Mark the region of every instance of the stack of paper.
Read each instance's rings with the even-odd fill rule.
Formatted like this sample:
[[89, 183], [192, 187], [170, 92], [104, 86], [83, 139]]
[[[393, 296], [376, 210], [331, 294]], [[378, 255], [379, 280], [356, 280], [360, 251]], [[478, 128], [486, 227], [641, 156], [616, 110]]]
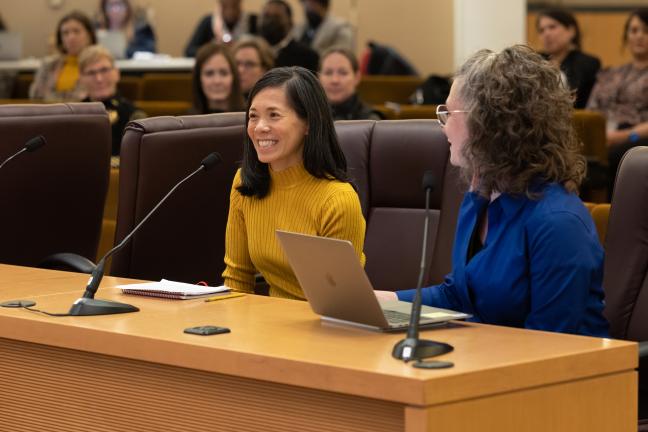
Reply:
[[218, 293], [225, 293], [231, 290], [224, 286], [212, 287], [172, 281], [163, 279], [159, 282], [152, 282], [135, 284], [121, 285], [117, 287], [121, 289], [123, 293], [128, 294], [140, 295], [176, 299], [190, 299], [208, 296]]

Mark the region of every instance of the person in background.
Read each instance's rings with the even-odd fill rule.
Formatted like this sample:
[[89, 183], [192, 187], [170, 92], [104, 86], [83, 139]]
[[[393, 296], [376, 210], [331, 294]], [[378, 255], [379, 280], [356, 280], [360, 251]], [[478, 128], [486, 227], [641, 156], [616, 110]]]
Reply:
[[242, 11], [242, 0], [218, 0], [213, 12], [203, 17], [197, 26], [185, 50], [185, 57], [194, 57], [201, 46], [212, 41], [223, 43], [228, 43], [233, 42], [245, 34], [257, 34], [257, 16], [254, 14], [249, 14]]
[[365, 222], [357, 193], [349, 182], [345, 157], [339, 145], [333, 122], [324, 92], [315, 75], [301, 67], [273, 68], [261, 78], [252, 89], [246, 119], [247, 135], [245, 141], [242, 167], [235, 175], [231, 192], [226, 237], [224, 284], [232, 289], [253, 292], [256, 274], [260, 272], [269, 285], [269, 296], [305, 300], [304, 294], [276, 238], [275, 229], [349, 240], [363, 264], [366, 260], [362, 251], [365, 232]]
[[584, 109], [596, 80], [596, 76], [601, 67], [600, 59], [581, 52], [581, 38], [579, 26], [573, 15], [565, 10], [561, 9], [549, 9], [539, 13], [536, 22], [536, 28], [543, 46], [543, 55], [552, 63], [558, 66], [564, 75], [566, 85], [575, 92], [574, 108]]
[[143, 118], [147, 116], [130, 101], [119, 95], [117, 85], [120, 79], [120, 71], [116, 68], [112, 54], [104, 47], [97, 45], [93, 45], [84, 49], [79, 56], [80, 82], [86, 90], [88, 95], [83, 102], [100, 102], [104, 104], [111, 124], [112, 140], [112, 155], [117, 157], [120, 153], [121, 141], [124, 129], [129, 121]]
[[[452, 270], [443, 283], [422, 289], [423, 304], [470, 313], [473, 321], [499, 325], [603, 337], [608, 336], [608, 324], [602, 313], [604, 307], [602, 286], [603, 252], [592, 217], [576, 193], [584, 175], [586, 166], [571, 119], [572, 96], [562, 83], [558, 71], [529, 47], [517, 45], [497, 53], [483, 49], [467, 60], [456, 75], [446, 105], [438, 106], [437, 115], [450, 144], [450, 163], [459, 168], [470, 188], [460, 207], [452, 255]], [[394, 292], [376, 291], [378, 298], [412, 301], [415, 289]]]
[[267, 72], [274, 67], [274, 58], [273, 53], [270, 47], [264, 39], [256, 36], [242, 36], [235, 44], [232, 50], [237, 66], [240, 79], [242, 93], [246, 100], [254, 84]]
[[353, 28], [350, 23], [342, 19], [331, 16], [329, 12], [330, 4], [330, 0], [301, 0], [304, 9], [306, 21], [295, 28], [295, 36], [298, 41], [310, 47], [316, 51], [321, 55], [328, 49], [332, 47], [343, 47], [352, 52], [355, 50], [355, 33]]
[[227, 46], [213, 42], [200, 48], [197, 53], [193, 73], [192, 85], [193, 95], [193, 105], [190, 114], [203, 114], [227, 112], [244, 110], [244, 103], [240, 88], [240, 81], [234, 60]]
[[87, 96], [79, 81], [78, 56], [82, 50], [88, 46], [96, 43], [96, 37], [91, 20], [84, 14], [78, 11], [74, 11], [63, 16], [57, 24], [56, 33], [56, 46], [59, 53], [44, 59], [40, 67], [37, 71], [29, 92], [30, 98], [51, 101], [79, 101]]
[[146, 12], [143, 10], [135, 10], [129, 0], [101, 0], [98, 28], [98, 33], [101, 37], [101, 32], [121, 32], [124, 36], [127, 45], [122, 57], [132, 58], [135, 52], [156, 52], [156, 37], [153, 29], [146, 17]]
[[361, 78], [357, 59], [353, 53], [344, 47], [335, 47], [327, 50], [322, 54], [319, 73], [319, 78], [333, 112], [334, 120], [346, 120], [369, 119], [379, 120], [383, 118], [381, 114], [360, 100], [356, 90]]
[[[0, 98], [10, 98], [13, 88], [15, 81], [16, 76], [16, 72], [10, 71], [0, 71]], [[1, 15], [0, 16], [0, 32], [8, 31], [7, 29]]]
[[319, 57], [317, 53], [305, 45], [295, 40], [292, 34], [293, 25], [292, 16], [292, 10], [289, 4], [283, 0], [268, 0], [264, 5], [261, 16], [259, 33], [271, 46], [275, 54], [275, 66], [279, 67], [290, 66], [301, 66], [315, 73], [317, 72]]
[[623, 33], [623, 43], [631, 53], [632, 58], [631, 62], [619, 67], [608, 69], [600, 72], [586, 108], [600, 112], [607, 117], [607, 135], [609, 167], [609, 184], [608, 191], [611, 197], [614, 185], [614, 181], [621, 159], [627, 150], [638, 145], [648, 145], [648, 8], [641, 8], [632, 12], [626, 21]]

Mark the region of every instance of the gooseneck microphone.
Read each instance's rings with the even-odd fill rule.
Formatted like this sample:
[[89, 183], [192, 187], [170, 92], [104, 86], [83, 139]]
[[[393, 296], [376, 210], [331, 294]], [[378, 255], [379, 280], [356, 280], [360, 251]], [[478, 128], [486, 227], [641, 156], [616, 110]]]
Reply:
[[83, 296], [75, 301], [67, 315], [76, 316], [101, 315], [134, 312], [139, 311], [138, 308], [128, 304], [104, 300], [99, 300], [94, 298], [104, 274], [105, 261], [113, 254], [125, 246], [125, 245], [140, 228], [173, 193], [179, 187], [200, 171], [208, 171], [223, 160], [219, 153], [214, 152], [210, 154], [202, 160], [198, 168], [175, 185], [158, 203], [137, 225], [121, 242], [106, 253], [101, 259], [93, 271], [87, 285]]
[[431, 192], [435, 187], [435, 178], [433, 172], [429, 170], [424, 172], [422, 183], [423, 190], [425, 191], [425, 214], [422, 249], [420, 268], [415, 296], [412, 305], [409, 325], [406, 338], [398, 342], [394, 347], [392, 352], [392, 356], [398, 359], [402, 359], [406, 362], [416, 359], [417, 360], [442, 354], [451, 351], [453, 347], [444, 343], [419, 339], [419, 323], [422, 304], [422, 299], [421, 290], [427, 268], [427, 247], [429, 224], [429, 218], [430, 196]]
[[0, 169], [7, 163], [19, 155], [25, 152], [33, 152], [41, 147], [46, 144], [46, 140], [43, 135], [39, 135], [28, 140], [22, 148], [17, 152], [3, 161], [0, 165]]

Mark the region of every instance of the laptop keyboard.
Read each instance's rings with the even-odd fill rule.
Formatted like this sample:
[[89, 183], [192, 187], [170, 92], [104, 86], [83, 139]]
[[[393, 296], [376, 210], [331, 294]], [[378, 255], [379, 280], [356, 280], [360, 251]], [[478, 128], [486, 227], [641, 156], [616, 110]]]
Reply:
[[410, 318], [410, 314], [400, 312], [392, 310], [383, 310], [385, 316], [388, 322], [393, 325], [394, 324], [398, 325], [403, 324], [409, 324]]

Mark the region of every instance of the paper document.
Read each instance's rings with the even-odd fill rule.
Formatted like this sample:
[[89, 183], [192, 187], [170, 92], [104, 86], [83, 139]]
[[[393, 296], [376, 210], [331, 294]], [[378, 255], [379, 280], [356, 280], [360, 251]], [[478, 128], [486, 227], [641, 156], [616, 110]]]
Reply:
[[119, 285], [117, 288], [121, 289], [124, 294], [129, 294], [179, 299], [189, 299], [202, 297], [212, 295], [218, 293], [225, 293], [230, 291], [229, 287], [222, 286], [212, 287], [172, 281], [163, 279], [159, 282], [151, 282], [135, 284]]

